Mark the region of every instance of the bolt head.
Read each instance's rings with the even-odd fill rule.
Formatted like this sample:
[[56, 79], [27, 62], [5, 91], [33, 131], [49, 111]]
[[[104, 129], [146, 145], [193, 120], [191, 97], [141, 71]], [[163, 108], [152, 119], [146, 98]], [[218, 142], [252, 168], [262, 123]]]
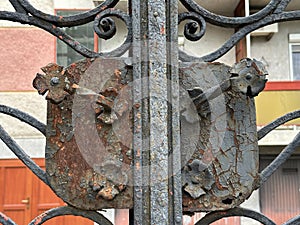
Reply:
[[50, 85], [53, 86], [55, 86], [59, 84], [59, 82], [60, 82], [58, 77], [52, 77], [50, 81]]

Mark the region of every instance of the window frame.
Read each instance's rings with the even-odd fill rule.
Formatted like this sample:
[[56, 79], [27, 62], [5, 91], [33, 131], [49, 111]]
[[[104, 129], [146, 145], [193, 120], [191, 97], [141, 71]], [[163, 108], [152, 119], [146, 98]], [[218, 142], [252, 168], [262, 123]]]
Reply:
[[[294, 78], [293, 60], [293, 46], [299, 46], [300, 48], [300, 33], [295, 33], [293, 34], [289, 34], [289, 58], [290, 74], [290, 80], [293, 81], [300, 81], [300, 79], [297, 80], [295, 79]], [[300, 50], [299, 51], [300, 53]]]
[[[91, 10], [90, 8], [58, 8], [54, 9], [54, 15], [59, 16], [57, 15], [58, 11], [81, 11], [83, 12]], [[94, 37], [94, 45], [92, 50], [96, 52], [100, 51], [99, 50], [99, 44], [100, 44], [98, 35], [94, 32], [93, 31]], [[54, 59], [57, 64], [57, 52], [58, 54], [57, 47], [58, 47], [57, 42], [58, 42], [58, 38], [54, 38], [55, 46], [55, 48]]]

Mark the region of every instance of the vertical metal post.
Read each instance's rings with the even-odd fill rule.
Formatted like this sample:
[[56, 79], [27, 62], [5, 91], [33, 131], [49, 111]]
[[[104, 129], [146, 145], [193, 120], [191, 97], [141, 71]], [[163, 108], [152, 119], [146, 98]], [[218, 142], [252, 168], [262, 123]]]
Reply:
[[173, 224], [181, 224], [182, 207], [181, 198], [180, 153], [179, 106], [178, 69], [177, 36], [177, 1], [174, 0], [164, 1], [147, 0], [149, 1], [132, 0], [133, 48], [132, 52], [133, 58], [133, 65], [134, 89], [133, 93], [134, 105], [134, 142], [133, 146], [134, 152], [134, 208], [133, 212], [135, 225], [152, 224], [160, 225]]

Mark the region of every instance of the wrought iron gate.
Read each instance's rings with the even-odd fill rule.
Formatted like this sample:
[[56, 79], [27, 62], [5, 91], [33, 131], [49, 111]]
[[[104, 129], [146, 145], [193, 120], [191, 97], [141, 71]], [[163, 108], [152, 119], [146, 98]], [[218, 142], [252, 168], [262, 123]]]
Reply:
[[[0, 11], [0, 19], [32, 25], [43, 29], [52, 34], [86, 58], [113, 58], [118, 61], [123, 54], [128, 51], [130, 56], [122, 60], [126, 73], [132, 73], [132, 107], [133, 135], [132, 150], [133, 188], [132, 193], [133, 203], [130, 215], [130, 224], [140, 225], [147, 224], [182, 224], [183, 205], [182, 190], [183, 163], [180, 145], [181, 141], [180, 120], [180, 62], [213, 62], [225, 54], [249, 33], [259, 28], [273, 23], [296, 20], [300, 20], [300, 11], [284, 11], [291, 0], [271, 0], [266, 7], [254, 14], [246, 17], [226, 17], [209, 12], [192, 0], [180, 0], [187, 11], [178, 15], [178, 0], [161, 1], [151, 0], [146, 1], [134, 0], [128, 0], [128, 13], [113, 8], [120, 0], [106, 0], [92, 10], [72, 16], [64, 17], [46, 14], [33, 7], [27, 0], [9, 0], [16, 12]], [[99, 37], [105, 39], [112, 38], [116, 32], [114, 17], [121, 19], [126, 25], [128, 31], [126, 39], [122, 45], [109, 53], [95, 52], [87, 48], [64, 32], [62, 28], [77, 26], [94, 21], [94, 30]], [[190, 55], [178, 49], [178, 24], [186, 21], [184, 32], [186, 38], [191, 41], [199, 41], [206, 32], [206, 22], [220, 27], [233, 28], [237, 30], [226, 43], [215, 51], [209, 54], [198, 58]], [[92, 208], [66, 206], [49, 210], [33, 220], [30, 224], [41, 224], [54, 217], [65, 215], [79, 215], [90, 219], [100, 224], [111, 224], [103, 215]], [[223, 217], [238, 216], [250, 217], [266, 225], [275, 224], [265, 216], [250, 209], [236, 207], [223, 211], [212, 211], [196, 224], [209, 224]], [[35, 164], [7, 133], [4, 129], [0, 126], [0, 137], [16, 156], [41, 180], [49, 186], [50, 182], [45, 172]], [[254, 188], [258, 189], [295, 150], [300, 144], [300, 132], [295, 138], [258, 177]], [[0, 112], [19, 119], [35, 128], [46, 136], [46, 126], [29, 115], [16, 109], [1, 105]], [[44, 93], [59, 86], [59, 76], [69, 80], [68, 75], [62, 74], [62, 68], [53, 66], [43, 69], [48, 73], [59, 70], [58, 74], [48, 79], [50, 83], [46, 88], [42, 76], [34, 82], [39, 92]], [[258, 131], [258, 139], [262, 138], [275, 128], [288, 121], [300, 117], [300, 111], [295, 111], [281, 117]], [[101, 194], [97, 183], [92, 183], [92, 189], [105, 199], [111, 199], [123, 191], [123, 186], [128, 183], [124, 181], [115, 189], [111, 190], [112, 186], [105, 186], [107, 192]], [[54, 91], [48, 99], [58, 103], [66, 96]], [[105, 112], [110, 103], [105, 101], [106, 95], [101, 92], [101, 98], [97, 100]], [[10, 219], [0, 212], [0, 223], [5, 224], [16, 224]], [[300, 216], [292, 219], [284, 224], [300, 224]], [[203, 165], [195, 160], [188, 165], [192, 168], [197, 163], [198, 169]], [[72, 89], [78, 89], [78, 83], [72, 82]], [[252, 96], [258, 94], [247, 90], [245, 94]], [[85, 70], [81, 68], [89, 64], [88, 60], [86, 64], [74, 67]], [[115, 90], [110, 89], [108, 96], [113, 95]], [[121, 76], [121, 71], [115, 72], [115, 76]], [[106, 178], [106, 182], [111, 181], [115, 187], [115, 182]], [[100, 118], [104, 123], [109, 124], [104, 118]], [[66, 95], [72, 93], [68, 88]], [[51, 110], [56, 111], [55, 107], [51, 106]], [[212, 97], [217, 92], [212, 91]]]

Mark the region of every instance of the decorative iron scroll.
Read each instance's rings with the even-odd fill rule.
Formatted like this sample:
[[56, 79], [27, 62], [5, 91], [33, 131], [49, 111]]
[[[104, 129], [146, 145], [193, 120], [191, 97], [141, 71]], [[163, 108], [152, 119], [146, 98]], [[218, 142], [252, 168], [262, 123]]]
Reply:
[[[26, 0], [9, 0], [15, 11], [0, 11], [0, 19], [36, 26], [48, 32], [62, 41], [83, 56], [89, 58], [96, 58], [101, 56], [110, 57], [118, 57], [122, 55], [131, 48], [133, 35], [132, 30], [132, 13], [129, 9], [129, 13], [114, 8], [120, 0], [106, 0], [95, 8], [89, 11], [71, 16], [64, 17], [47, 14], [35, 8]], [[199, 61], [212, 62], [224, 55], [249, 33], [257, 29], [273, 23], [296, 20], [300, 20], [300, 10], [292, 11], [284, 11], [292, 0], [271, 0], [263, 9], [252, 15], [245, 17], [227, 17], [215, 14], [205, 9], [192, 0], [180, 0], [186, 9], [186, 12], [178, 15], [178, 22], [181, 23], [188, 20], [184, 27], [184, 34], [187, 39], [191, 41], [198, 41], [205, 35], [206, 27], [206, 22], [220, 27], [233, 28], [237, 30], [224, 44], [212, 53], [199, 57], [191, 56], [179, 49], [179, 56], [180, 60], [188, 62], [193, 61]], [[94, 22], [94, 31], [101, 39], [108, 39], [113, 37], [117, 32], [114, 17], [121, 19], [127, 27], [127, 35], [122, 45], [110, 52], [95, 52], [74, 39], [63, 31], [62, 27], [72, 27], [82, 25], [90, 22]], [[104, 216], [95, 211], [89, 211], [77, 209], [70, 206], [66, 206], [49, 210], [33, 220], [30, 224], [42, 224], [53, 217], [65, 215], [76, 215], [88, 218], [100, 224], [108, 225], [111, 224]], [[45, 173], [6, 132], [0, 125], [0, 138], [17, 157], [42, 181], [47, 185], [49, 184]], [[221, 218], [232, 216], [246, 216], [267, 225], [274, 225], [272, 221], [262, 214], [249, 210], [237, 207], [226, 211], [218, 211], [209, 213], [196, 224], [209, 224]], [[300, 132], [294, 139], [260, 175], [260, 181], [257, 187], [258, 188], [279, 168], [300, 145]], [[46, 126], [29, 115], [18, 110], [0, 104], [0, 113], [6, 114], [16, 118], [35, 128], [45, 135]], [[258, 131], [258, 139], [262, 138], [270, 132], [280, 125], [297, 118], [300, 118], [300, 110], [287, 114], [275, 120]], [[7, 225], [16, 225], [13, 221], [2, 213], [0, 213], [0, 223]], [[296, 224], [300, 222], [299, 215], [285, 223], [285, 225]]]

